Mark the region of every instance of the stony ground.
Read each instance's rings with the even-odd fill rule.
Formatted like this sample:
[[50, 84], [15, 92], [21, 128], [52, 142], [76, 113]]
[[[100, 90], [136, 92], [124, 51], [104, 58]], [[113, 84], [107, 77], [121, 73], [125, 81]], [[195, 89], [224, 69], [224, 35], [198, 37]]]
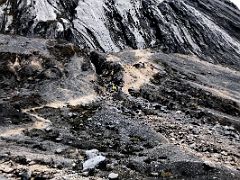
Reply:
[[161, 52], [150, 50], [130, 50], [118, 53], [104, 54], [80, 50], [73, 45], [66, 42], [51, 41], [16, 37], [16, 41], [5, 35], [1, 40], [0, 85], [0, 179], [227, 179], [240, 179], [240, 84], [240, 72], [217, 64], [208, 63], [196, 57], [177, 54], [165, 54]]

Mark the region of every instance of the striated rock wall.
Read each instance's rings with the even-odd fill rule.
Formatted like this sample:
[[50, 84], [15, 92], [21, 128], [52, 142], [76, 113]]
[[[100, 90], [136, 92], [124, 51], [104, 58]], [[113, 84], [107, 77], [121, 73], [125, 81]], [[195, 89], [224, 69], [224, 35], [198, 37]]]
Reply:
[[108, 1], [104, 0], [72, 0], [68, 1], [62, 0], [44, 0], [40, 1], [32, 0], [20, 0], [16, 1], [10, 0], [4, 0], [0, 2], [0, 27], [2, 33], [48, 38], [59, 38], [68, 40], [76, 43], [80, 46], [85, 46], [103, 51], [117, 51], [127, 48], [157, 48], [168, 53], [193, 53], [209, 61], [239, 68], [240, 66], [238, 59], [240, 58], [240, 20], [239, 22], [240, 13], [239, 9], [228, 0], [133, 0], [112, 0]]

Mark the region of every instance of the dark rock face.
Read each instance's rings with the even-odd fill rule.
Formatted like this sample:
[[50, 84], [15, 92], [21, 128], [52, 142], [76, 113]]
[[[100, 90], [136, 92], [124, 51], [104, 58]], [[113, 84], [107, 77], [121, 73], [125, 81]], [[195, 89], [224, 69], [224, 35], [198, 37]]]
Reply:
[[87, 1], [77, 0], [63, 1], [65, 0], [37, 1], [30, 1], [26, 0], [16, 1], [7, 0], [0, 3], [0, 25], [2, 33], [17, 34], [31, 37], [58, 38], [65, 39], [76, 43], [81, 46], [85, 46], [103, 51], [118, 51], [122, 49], [130, 47], [135, 49], [140, 48], [149, 48], [154, 47], [162, 50], [168, 53], [193, 53], [202, 57], [211, 62], [223, 64], [235, 68], [239, 68], [240, 36], [239, 37], [240, 25], [239, 19], [240, 11], [232, 4], [226, 0], [164, 0], [147, 0], [123, 1], [119, 0], [115, 1], [107, 1], [101, 0], [95, 1], [91, 0]]
[[[61, 101], [77, 98], [79, 95], [95, 93], [91, 84], [86, 82], [94, 79], [95, 77], [93, 67], [91, 66], [90, 59], [87, 55], [87, 51], [81, 50], [76, 46], [68, 42], [59, 40], [30, 39], [22, 37], [17, 37], [13, 38], [10, 36], [0, 35], [0, 41], [1, 45], [0, 50], [0, 54], [1, 58], [0, 63], [1, 64], [0, 71], [1, 76], [0, 79], [1, 93], [2, 97], [9, 96], [4, 90], [4, 88], [12, 90], [13, 95], [19, 96], [19, 91], [23, 91], [22, 99], [31, 94], [34, 96], [41, 94], [42, 98], [48, 101], [59, 99]], [[23, 89], [31, 89], [31, 92], [28, 92]], [[82, 66], [86, 67], [82, 71]], [[38, 101], [34, 101], [37, 106]], [[87, 81], [83, 81], [84, 78]], [[83, 89], [80, 87], [86, 87]], [[45, 102], [43, 100], [39, 102]], [[28, 103], [29, 105], [34, 103]]]

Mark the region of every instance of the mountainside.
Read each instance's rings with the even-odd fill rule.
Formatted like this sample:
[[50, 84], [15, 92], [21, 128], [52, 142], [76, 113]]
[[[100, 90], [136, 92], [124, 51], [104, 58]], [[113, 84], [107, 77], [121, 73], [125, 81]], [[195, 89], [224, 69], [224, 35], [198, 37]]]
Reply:
[[116, 51], [130, 47], [135, 49], [140, 48], [149, 48], [156, 47], [168, 53], [193, 53], [214, 62], [228, 65], [239, 68], [240, 37], [239, 33], [240, 29], [240, 23], [239, 21], [240, 13], [236, 6], [225, 0], [164, 0], [113, 0], [109, 1], [101, 0], [71, 0], [67, 1], [63, 0], [44, 0], [40, 1], [32, 0], [20, 0], [16, 1], [10, 0], [4, 0], [0, 2], [0, 25], [2, 33], [18, 34], [31, 37], [56, 38], [62, 38], [80, 45], [107, 52]]
[[67, 0], [0, 0], [0, 179], [144, 179], [234, 179], [240, 179], [240, 28], [240, 10], [228, 0]]

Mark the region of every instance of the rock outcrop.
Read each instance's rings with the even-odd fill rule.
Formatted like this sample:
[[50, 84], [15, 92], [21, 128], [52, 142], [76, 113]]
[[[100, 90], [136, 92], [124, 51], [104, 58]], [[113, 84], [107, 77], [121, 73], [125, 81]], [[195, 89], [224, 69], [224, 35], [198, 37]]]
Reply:
[[240, 13], [239, 9], [228, 0], [150, 0], [113, 0], [109, 1], [103, 0], [72, 0], [68, 1], [62, 0], [45, 0], [41, 1], [31, 0], [21, 0], [17, 1], [7, 0], [0, 3], [0, 25], [2, 33], [15, 34], [31, 37], [59, 38], [74, 42], [81, 46], [108, 52], [113, 51], [118, 51], [127, 48], [157, 48], [168, 53], [192, 53], [200, 56], [210, 62], [218, 63], [237, 68], [239, 68], [240, 38], [239, 34], [240, 28], [240, 23], [239, 21]]

